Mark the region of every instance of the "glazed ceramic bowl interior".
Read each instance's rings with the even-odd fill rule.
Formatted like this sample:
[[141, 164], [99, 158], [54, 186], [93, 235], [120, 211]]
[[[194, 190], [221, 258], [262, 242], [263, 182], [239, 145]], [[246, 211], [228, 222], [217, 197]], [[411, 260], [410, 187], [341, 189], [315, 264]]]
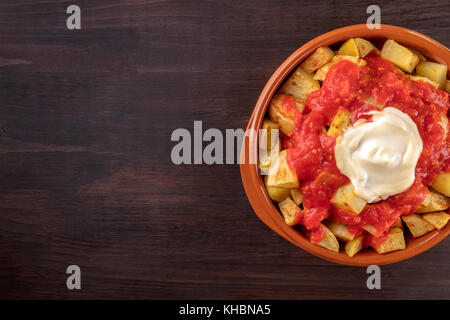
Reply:
[[[348, 257], [341, 246], [340, 252], [336, 253], [311, 243], [304, 234], [295, 228], [287, 226], [274, 204], [267, 194], [258, 168], [256, 164], [247, 164], [242, 157], [240, 166], [243, 184], [248, 198], [257, 216], [273, 230], [295, 245], [317, 256], [330, 261], [343, 264], [360, 266], [389, 264], [407, 259], [427, 250], [447, 237], [450, 231], [450, 223], [440, 230], [436, 230], [414, 240], [410, 235], [406, 236], [406, 249], [381, 255], [370, 249], [363, 250], [353, 257]], [[355, 25], [334, 30], [318, 37], [307, 43], [297, 50], [287, 59], [281, 65], [270, 78], [263, 90], [256, 104], [249, 122], [247, 128], [256, 130], [260, 128], [270, 101], [275, 92], [288, 76], [299, 64], [319, 47], [324, 46], [335, 46], [352, 37], [360, 37], [371, 41], [381, 49], [379, 45], [388, 38], [396, 41], [403, 45], [416, 50], [420, 52], [430, 59], [450, 66], [450, 50], [443, 45], [417, 32], [399, 27], [384, 25], [379, 29], [368, 29], [366, 25]], [[257, 145], [257, 139], [251, 136], [243, 144], [241, 155], [243, 157]]]

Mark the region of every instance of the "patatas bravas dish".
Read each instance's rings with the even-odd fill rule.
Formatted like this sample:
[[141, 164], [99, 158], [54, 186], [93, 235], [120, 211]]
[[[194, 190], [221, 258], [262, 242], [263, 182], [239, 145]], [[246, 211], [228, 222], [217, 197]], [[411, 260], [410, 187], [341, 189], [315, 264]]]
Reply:
[[449, 82], [447, 78], [447, 66], [429, 60], [421, 53], [388, 39], [378, 48], [369, 41], [361, 38], [350, 38], [334, 51], [328, 47], [320, 47], [298, 67], [273, 96], [261, 128], [259, 164], [268, 196], [278, 205], [280, 213], [288, 225], [306, 233], [311, 242], [338, 253], [341, 244], [350, 258], [365, 248], [372, 248], [380, 254], [405, 249], [405, 236], [409, 234], [416, 238], [445, 226], [449, 220], [450, 190], [450, 139], [448, 134]]

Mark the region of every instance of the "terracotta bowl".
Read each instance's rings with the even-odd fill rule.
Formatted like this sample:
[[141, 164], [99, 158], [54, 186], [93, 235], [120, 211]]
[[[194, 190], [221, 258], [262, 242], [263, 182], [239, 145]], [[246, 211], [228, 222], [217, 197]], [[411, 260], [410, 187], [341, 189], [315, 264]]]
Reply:
[[[398, 262], [415, 256], [429, 249], [447, 237], [450, 231], [450, 223], [440, 230], [435, 231], [416, 239], [409, 236], [406, 239], [406, 249], [382, 255], [370, 249], [364, 250], [353, 257], [347, 257], [341, 245], [341, 251], [336, 253], [310, 243], [306, 236], [297, 230], [286, 225], [283, 219], [266, 192], [263, 182], [256, 164], [241, 164], [240, 169], [244, 188], [251, 205], [257, 215], [267, 226], [292, 243], [305, 250], [321, 258], [337, 263], [357, 266], [380, 265]], [[417, 32], [399, 27], [382, 24], [380, 29], [369, 30], [366, 25], [353, 25], [328, 32], [310, 41], [297, 50], [281, 64], [268, 81], [258, 99], [246, 129], [258, 130], [261, 125], [271, 98], [285, 79], [296, 66], [321, 46], [328, 46], [340, 43], [352, 37], [360, 37], [377, 42], [390, 38], [408, 47], [415, 49], [431, 59], [450, 66], [450, 51], [445, 46]], [[251, 136], [244, 141], [241, 154], [257, 146], [257, 139]]]

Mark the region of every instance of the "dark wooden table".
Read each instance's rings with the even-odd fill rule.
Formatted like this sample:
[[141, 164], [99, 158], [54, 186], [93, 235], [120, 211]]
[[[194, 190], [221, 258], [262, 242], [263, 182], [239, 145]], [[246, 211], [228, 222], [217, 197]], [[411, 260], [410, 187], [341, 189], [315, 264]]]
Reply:
[[[135, 0], [59, 1], [1, 0], [0, 8], [0, 298], [146, 298], [278, 299], [335, 298], [427, 298], [431, 299], [450, 298], [450, 240], [446, 240], [424, 254], [404, 262], [382, 267], [382, 290], [368, 290], [366, 269], [336, 265], [315, 257], [290, 244], [260, 222], [250, 207], [242, 187], [238, 165], [173, 165], [169, 154], [175, 143], [170, 141], [171, 132], [178, 127], [193, 130], [193, 120], [203, 120], [203, 128], [244, 128], [260, 91], [271, 74], [288, 55], [304, 43], [325, 32], [342, 26], [367, 22], [366, 8], [372, 1], [233, 1], [141, 1]], [[382, 23], [398, 25], [420, 31], [449, 47], [449, 1], [378, 1], [382, 11]], [[70, 31], [66, 29], [66, 8], [74, 2], [82, 9], [82, 30]], [[82, 268], [82, 289], [70, 291], [66, 288], [66, 267], [73, 264]]]

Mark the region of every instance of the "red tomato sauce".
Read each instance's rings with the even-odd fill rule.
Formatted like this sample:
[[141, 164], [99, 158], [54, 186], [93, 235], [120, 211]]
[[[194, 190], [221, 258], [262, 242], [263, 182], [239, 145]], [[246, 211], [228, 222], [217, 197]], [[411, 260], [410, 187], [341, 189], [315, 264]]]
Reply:
[[[375, 238], [381, 239], [385, 237], [389, 228], [398, 220], [399, 216], [413, 213], [426, 196], [427, 187], [431, 185], [437, 174], [443, 171], [450, 171], [450, 135], [444, 140], [444, 130], [439, 123], [442, 116], [447, 116], [450, 103], [448, 93], [442, 90], [437, 90], [430, 83], [409, 80], [389, 62], [378, 56], [372, 54], [364, 58], [368, 65], [359, 66], [351, 62], [343, 60], [334, 65], [328, 72], [321, 88], [308, 96], [303, 114], [296, 115], [296, 127], [290, 135], [282, 138], [282, 147], [288, 149], [287, 161], [289, 165], [297, 174], [300, 184], [300, 189], [304, 195], [303, 202], [304, 210], [300, 213], [299, 222], [310, 230], [316, 244], [323, 235], [319, 227], [322, 219], [329, 219], [349, 225], [351, 232], [358, 236], [364, 233], [362, 226], [371, 225], [376, 229]], [[361, 118], [371, 119], [365, 113], [371, 110], [381, 110], [385, 106], [394, 107], [409, 115], [416, 124], [423, 142], [423, 150], [416, 167], [414, 184], [406, 191], [374, 204], [367, 204], [364, 210], [357, 216], [349, 211], [337, 208], [329, 202], [335, 192], [340, 186], [350, 183], [349, 179], [338, 170], [334, 154], [336, 139], [327, 135], [324, 128], [331, 123], [339, 108], [345, 108], [351, 112], [353, 122]], [[293, 102], [289, 104], [289, 109], [295, 109]]]

